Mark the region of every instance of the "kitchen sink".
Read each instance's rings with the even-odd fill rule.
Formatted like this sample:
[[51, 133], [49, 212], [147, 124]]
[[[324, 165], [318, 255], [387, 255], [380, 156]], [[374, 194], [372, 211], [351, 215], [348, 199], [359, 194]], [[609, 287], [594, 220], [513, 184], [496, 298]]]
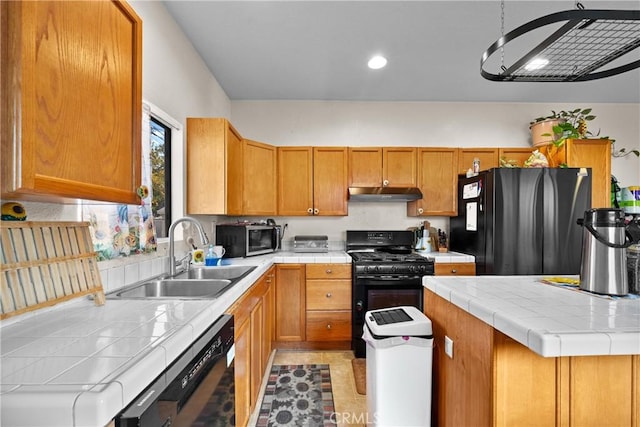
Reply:
[[180, 273], [173, 277], [161, 277], [134, 284], [106, 295], [107, 299], [214, 299], [220, 296], [256, 268], [255, 266], [222, 266], [211, 268], [193, 268], [186, 272]]
[[231, 286], [232, 280], [208, 280], [188, 279], [184, 280], [176, 279], [159, 279], [144, 282], [114, 293], [115, 297], [123, 298], [127, 299], [132, 298], [139, 298], [143, 299], [152, 298], [214, 298], [218, 296]]
[[175, 276], [176, 279], [204, 279], [237, 280], [241, 279], [255, 269], [255, 266], [233, 265], [226, 265], [228, 266], [208, 267], [198, 267], [189, 269], [188, 272], [181, 273]]

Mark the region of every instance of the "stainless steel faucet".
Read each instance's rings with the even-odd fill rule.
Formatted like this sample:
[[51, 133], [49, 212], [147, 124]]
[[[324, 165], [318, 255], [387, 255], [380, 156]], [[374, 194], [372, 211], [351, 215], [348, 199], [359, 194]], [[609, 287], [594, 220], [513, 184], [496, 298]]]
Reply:
[[209, 242], [205, 232], [200, 223], [196, 219], [186, 216], [188, 217], [183, 217], [176, 220], [171, 224], [168, 231], [169, 245], [169, 265], [170, 275], [173, 276], [176, 274], [175, 245], [174, 240], [174, 230], [177, 225], [182, 222], [191, 222], [195, 226], [199, 233], [201, 241], [203, 245], [207, 245]]

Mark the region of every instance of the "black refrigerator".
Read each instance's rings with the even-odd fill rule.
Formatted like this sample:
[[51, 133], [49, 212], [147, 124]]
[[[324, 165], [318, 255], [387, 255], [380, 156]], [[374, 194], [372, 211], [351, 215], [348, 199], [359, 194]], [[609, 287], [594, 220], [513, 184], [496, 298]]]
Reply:
[[460, 175], [458, 182], [458, 215], [450, 220], [450, 250], [476, 256], [476, 275], [564, 275], [579, 274], [582, 250], [582, 227], [577, 224], [577, 219], [583, 217], [585, 211], [591, 208], [591, 169], [579, 168], [493, 168], [470, 178]]

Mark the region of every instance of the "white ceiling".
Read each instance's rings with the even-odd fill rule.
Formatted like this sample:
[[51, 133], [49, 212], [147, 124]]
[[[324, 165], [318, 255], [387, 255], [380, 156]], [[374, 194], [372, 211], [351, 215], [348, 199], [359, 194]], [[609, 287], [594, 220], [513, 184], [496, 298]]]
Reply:
[[[172, 0], [163, 2], [183, 30], [231, 100], [334, 100], [359, 101], [497, 102], [640, 103], [640, 69], [603, 79], [577, 83], [556, 83], [492, 82], [480, 76], [481, 55], [501, 36], [501, 4], [499, 0], [484, 1], [201, 1]], [[575, 8], [575, 1], [522, 1], [506, 0], [504, 8], [504, 33], [532, 20], [551, 13]], [[586, 9], [640, 9], [640, 1], [598, 1], [582, 0]], [[389, 61], [387, 67], [376, 72], [366, 67], [369, 57], [377, 53], [385, 54]], [[507, 43], [504, 53], [507, 65], [511, 54]], [[632, 60], [640, 59], [640, 49], [634, 49]]]

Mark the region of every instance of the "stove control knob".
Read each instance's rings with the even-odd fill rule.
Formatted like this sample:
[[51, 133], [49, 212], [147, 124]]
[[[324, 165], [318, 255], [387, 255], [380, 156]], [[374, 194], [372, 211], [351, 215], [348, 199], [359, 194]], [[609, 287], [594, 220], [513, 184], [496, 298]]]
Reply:
[[356, 311], [360, 312], [361, 311], [363, 310], [364, 306], [363, 301], [357, 301], [356, 304]]

